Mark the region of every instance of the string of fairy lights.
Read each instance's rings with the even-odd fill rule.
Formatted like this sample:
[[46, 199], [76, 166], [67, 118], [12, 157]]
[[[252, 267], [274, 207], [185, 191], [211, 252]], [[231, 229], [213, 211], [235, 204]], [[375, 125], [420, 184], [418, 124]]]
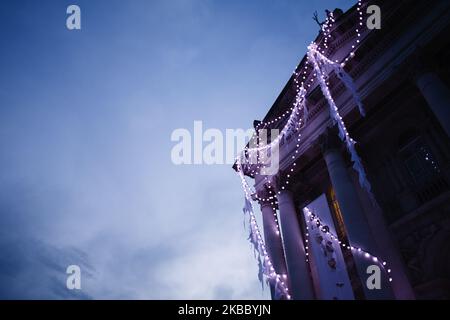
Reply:
[[[334, 244], [341, 247], [345, 250], [351, 250], [353, 254], [357, 254], [364, 257], [364, 258], [369, 259], [373, 262], [379, 264], [382, 269], [390, 275], [391, 271], [388, 267], [387, 262], [381, 259], [360, 247], [349, 245], [343, 241], [339, 240], [338, 236], [331, 232], [330, 232], [329, 228], [326, 228], [326, 224], [322, 222], [318, 215], [314, 214], [308, 207], [304, 207], [303, 211], [307, 225], [306, 228], [306, 237], [305, 242], [308, 243], [308, 239], [310, 239], [310, 235], [309, 232], [314, 225], [325, 235], [328, 235], [330, 239], [334, 242]], [[392, 277], [389, 276], [388, 281], [392, 283]], [[306, 245], [304, 249], [309, 250], [308, 245]]]
[[[316, 82], [321, 89], [330, 107], [330, 115], [337, 124], [340, 138], [345, 144], [353, 162], [353, 168], [358, 172], [360, 184], [373, 200], [370, 184], [367, 180], [363, 165], [355, 149], [356, 141], [351, 138], [329, 88], [329, 73], [334, 72], [352, 94], [362, 116], [365, 114], [361, 101], [350, 76], [345, 72], [344, 68], [351, 59], [355, 57], [356, 48], [361, 41], [363, 25], [363, 3], [359, 0], [356, 7], [357, 13], [357, 25], [355, 29], [355, 36], [349, 53], [339, 63], [339, 60], [332, 61], [325, 56], [330, 47], [330, 41], [332, 37], [333, 26], [336, 20], [332, 11], [321, 25], [322, 37], [317, 43], [313, 42], [309, 45], [304, 63], [300, 63], [293, 73], [293, 78], [296, 94], [293, 102], [282, 114], [270, 120], [258, 123], [255, 127], [256, 134], [252, 136], [249, 143], [236, 159], [236, 168], [244, 191], [246, 204], [244, 212], [249, 215], [250, 229], [249, 239], [258, 255], [259, 277], [261, 282], [265, 276], [267, 281], [273, 283], [277, 296], [283, 296], [287, 299], [291, 298], [287, 284], [287, 276], [277, 274], [267, 251], [257, 223], [252, 204], [253, 200], [270, 204], [273, 210], [274, 219], [276, 226], [276, 234], [281, 237], [277, 211], [278, 202], [277, 197], [282, 191], [287, 189], [292, 175], [297, 164], [301, 139], [301, 129], [306, 123], [308, 116], [308, 110], [306, 104], [306, 98], [308, 91]], [[268, 164], [260, 160], [260, 154], [265, 161], [267, 152], [273, 154], [274, 150], [278, 151], [281, 142], [287, 134], [296, 135], [296, 147], [291, 157], [292, 162], [288, 167], [283, 181], [279, 180], [275, 184], [272, 176], [264, 175], [264, 167]], [[268, 197], [261, 196], [251, 188], [246, 180], [244, 172], [252, 176], [262, 175], [268, 191]], [[386, 266], [386, 262], [359, 247], [347, 246], [335, 235], [329, 234], [331, 238], [343, 247], [361, 254], [375, 262], [379, 262], [387, 272], [392, 272]], [[278, 135], [268, 143], [259, 139], [266, 130], [285, 120], [286, 116], [288, 118], [284, 126]], [[309, 232], [306, 232], [306, 261], [309, 262], [308, 242]], [[315, 216], [308, 210], [308, 217], [317, 223], [321, 223], [319, 218]], [[251, 162], [256, 159], [256, 163]], [[393, 281], [390, 276], [389, 281]]]
[[[263, 282], [263, 276], [265, 276], [267, 280], [273, 283], [277, 293], [289, 300], [292, 299], [286, 283], [287, 275], [283, 275], [277, 274], [267, 251], [260, 231], [257, 222], [254, 212], [251, 200], [251, 194], [249, 194], [250, 189], [244, 188], [246, 203], [244, 210], [249, 216], [250, 228], [250, 234], [249, 239], [253, 245], [255, 250], [258, 254], [259, 271], [258, 276], [261, 282]], [[238, 161], [237, 165], [240, 178], [243, 186], [248, 186], [243, 173], [240, 169], [240, 164]]]

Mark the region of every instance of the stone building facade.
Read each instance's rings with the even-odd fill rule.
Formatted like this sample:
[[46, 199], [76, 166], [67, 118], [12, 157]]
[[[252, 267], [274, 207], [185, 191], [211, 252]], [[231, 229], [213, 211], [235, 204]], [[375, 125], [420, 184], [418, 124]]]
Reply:
[[[366, 116], [362, 118], [346, 87], [332, 75], [329, 79], [331, 92], [352, 138], [358, 142], [356, 148], [362, 160], [376, 200], [375, 204], [361, 187], [346, 150], [338, 136], [325, 99], [316, 81], [306, 95], [309, 112], [306, 125], [294, 134], [285, 136], [280, 143], [280, 172], [270, 180], [277, 193], [277, 207], [261, 201], [261, 210], [266, 244], [277, 273], [288, 275], [290, 289], [294, 299], [450, 299], [450, 63], [450, 1], [376, 1], [382, 12], [382, 25], [380, 30], [364, 30], [357, 48], [350, 48], [355, 35], [355, 24], [359, 22], [356, 6], [345, 12], [338, 10], [333, 11], [336, 22], [332, 28], [328, 47], [323, 55], [340, 62], [351, 49], [356, 55], [344, 68], [353, 77], [366, 111]], [[330, 270], [320, 265], [320, 255], [308, 258], [308, 233], [303, 207], [314, 204], [317, 199], [325, 203], [332, 219], [331, 225], [344, 245], [336, 260], [343, 265], [343, 283], [337, 282], [326, 272], [335, 272], [336, 266], [328, 262]], [[369, 289], [366, 284], [368, 267], [372, 262], [344, 248], [351, 243], [363, 247], [389, 262], [389, 275], [383, 276], [381, 290]], [[296, 94], [292, 77], [262, 121], [267, 123], [281, 115], [295, 98]], [[246, 172], [254, 180], [256, 193], [264, 198], [268, 191], [267, 180], [258, 175]], [[287, 174], [291, 175], [289, 188], [280, 189], [276, 182], [285, 178]], [[285, 117], [265, 128], [282, 128], [285, 124]], [[274, 230], [275, 219], [280, 223], [281, 237]], [[347, 281], [351, 288], [346, 294], [342, 288]], [[319, 43], [324, 34], [320, 33], [315, 41]], [[295, 160], [295, 170], [287, 171]], [[301, 141], [297, 147], [297, 135], [301, 135]], [[300, 63], [299, 68], [306, 62], [306, 56]], [[372, 3], [363, 3], [363, 10]], [[329, 291], [329, 286], [337, 288]]]

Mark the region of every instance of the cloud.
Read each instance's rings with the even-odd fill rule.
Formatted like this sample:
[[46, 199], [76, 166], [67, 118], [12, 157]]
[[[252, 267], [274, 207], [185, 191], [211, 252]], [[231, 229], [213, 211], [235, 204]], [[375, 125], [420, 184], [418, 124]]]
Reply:
[[[0, 242], [0, 248], [3, 255], [0, 260], [2, 298], [11, 299], [234, 299], [267, 298], [268, 291], [262, 293], [256, 276], [257, 268], [246, 239], [247, 233], [243, 228], [240, 204], [236, 202], [229, 206], [230, 199], [239, 198], [238, 182], [232, 174], [225, 180], [218, 177], [222, 172], [228, 175], [229, 166], [197, 167], [191, 172], [193, 180], [179, 181], [175, 189], [176, 201], [167, 202], [165, 197], [159, 200], [154, 197], [153, 206], [148, 207], [142, 196], [134, 196], [135, 202], [131, 203], [129, 197], [109, 186], [100, 192], [94, 192], [104, 187], [103, 171], [99, 171], [90, 191], [86, 190], [73, 198], [73, 189], [65, 187], [74, 180], [59, 179], [57, 192], [50, 192], [48, 181], [42, 180], [38, 188], [27, 179], [13, 187], [6, 185], [0, 201], [0, 223], [4, 228]], [[80, 265], [82, 272], [82, 291], [70, 291], [65, 288], [66, 277], [65, 270], [70, 263]], [[102, 196], [104, 192], [118, 195], [112, 202]], [[200, 171], [208, 177], [199, 183], [194, 182]], [[165, 190], [164, 183], [160, 183], [160, 189]], [[195, 194], [202, 194], [205, 198], [198, 198]], [[60, 200], [52, 199], [56, 193]]]
[[86, 254], [79, 250], [72, 248], [58, 248], [47, 244], [37, 239], [17, 237], [16, 239], [3, 239], [0, 243], [0, 250], [2, 254], [0, 257], [0, 299], [91, 299], [92, 297], [83, 291], [67, 289], [66, 284], [67, 275], [66, 268], [70, 265], [74, 264], [79, 265], [82, 271], [83, 279], [88, 279], [93, 277], [94, 270], [88, 261]]

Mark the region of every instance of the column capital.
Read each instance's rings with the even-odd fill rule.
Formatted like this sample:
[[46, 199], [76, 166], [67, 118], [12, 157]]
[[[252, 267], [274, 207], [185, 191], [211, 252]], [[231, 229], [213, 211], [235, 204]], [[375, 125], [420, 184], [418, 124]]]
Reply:
[[266, 182], [257, 190], [256, 191], [256, 196], [258, 197], [254, 197], [254, 200], [258, 200], [259, 205], [260, 204], [261, 208], [265, 206], [269, 206], [274, 207], [273, 203], [275, 200], [275, 190], [268, 185], [270, 184]]
[[324, 154], [325, 154], [331, 150], [333, 150], [340, 149], [342, 145], [342, 142], [339, 137], [338, 129], [336, 125], [335, 125], [331, 127], [327, 127], [325, 131], [319, 136], [317, 140], [317, 144], [318, 144], [323, 155]]
[[280, 170], [276, 175], [272, 176], [271, 181], [270, 179], [270, 184], [277, 195], [281, 192], [291, 192], [292, 190], [292, 184], [288, 184], [285, 182], [290, 180], [288, 179], [291, 178], [291, 172], [286, 171], [282, 171]]

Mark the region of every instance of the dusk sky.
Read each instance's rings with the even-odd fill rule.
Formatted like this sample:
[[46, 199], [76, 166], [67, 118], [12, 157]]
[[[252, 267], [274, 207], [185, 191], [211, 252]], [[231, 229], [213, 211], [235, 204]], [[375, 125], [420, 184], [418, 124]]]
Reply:
[[[137, 0], [35, 1], [3, 0], [0, 12], [0, 230], [0, 298], [170, 299], [265, 299], [270, 297], [268, 288], [263, 292], [257, 277], [257, 266], [244, 229], [242, 209], [244, 198], [239, 179], [229, 165], [174, 165], [171, 160], [171, 133], [178, 128], [193, 130], [194, 120], [202, 120], [204, 129], [250, 129], [254, 120], [264, 117], [319, 30], [312, 17], [315, 10], [324, 21], [324, 10], [338, 7], [346, 11], [355, 1], [287, 1]], [[72, 264], [80, 265], [82, 272], [82, 291], [71, 291], [66, 288], [66, 267]], [[82, 30], [67, 30], [66, 25], [66, 7], [75, 3], [81, 7]]]

